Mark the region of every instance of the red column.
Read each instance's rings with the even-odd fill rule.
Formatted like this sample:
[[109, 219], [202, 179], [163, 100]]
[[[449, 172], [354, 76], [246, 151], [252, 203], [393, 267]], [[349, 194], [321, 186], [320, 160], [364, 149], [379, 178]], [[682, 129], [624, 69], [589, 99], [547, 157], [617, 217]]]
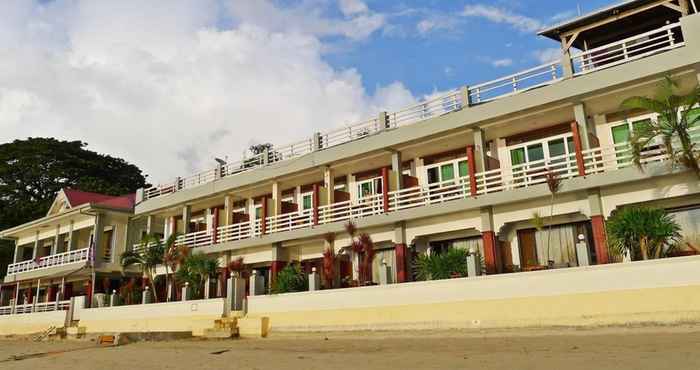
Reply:
[[402, 244], [395, 244], [396, 265], [397, 275], [397, 283], [403, 283], [408, 281], [407, 256], [407, 248], [406, 244], [400, 243]]
[[318, 225], [319, 221], [319, 200], [320, 202], [319, 185], [314, 183], [313, 188], [312, 200], [313, 216], [313, 225]]
[[389, 168], [385, 167], [383, 167], [381, 172], [382, 180], [382, 189], [383, 209], [384, 213], [388, 213], [389, 211], [389, 194], [388, 196], [389, 188]]
[[472, 196], [477, 196], [476, 169], [476, 165], [474, 149], [474, 145], [468, 145], [467, 148], [467, 154], [469, 178], [470, 188], [470, 192]]
[[88, 307], [92, 307], [92, 285], [93, 283], [91, 279], [87, 280], [86, 289], [87, 303]]
[[271, 281], [273, 284], [276, 280], [277, 276], [281, 270], [285, 267], [286, 263], [285, 261], [272, 261], [271, 264]]
[[55, 299], [55, 289], [53, 284], [52, 284], [48, 286], [47, 293], [47, 302], [53, 302]]
[[597, 258], [597, 264], [605, 264], [609, 263], [608, 251], [607, 244], [607, 240], [604, 217], [601, 215], [597, 215], [595, 216], [591, 216], [591, 221], [594, 241]]
[[571, 123], [571, 127], [573, 138], [575, 150], [575, 154], [578, 171], [579, 176], [586, 176], [585, 167], [582, 150], [583, 148], [578, 123], [575, 121]]
[[263, 197], [262, 200], [261, 222], [261, 234], [265, 234], [267, 230], [267, 222], [266, 220], [268, 211], [267, 198], [268, 197]]
[[484, 251], [484, 256], [486, 268], [486, 272], [489, 274], [499, 273], [503, 271], [501, 271], [501, 267], [499, 261], [499, 253], [497, 244], [496, 239], [495, 232], [491, 231], [482, 232], [482, 240]]
[[216, 244], [218, 240], [218, 236], [219, 216], [219, 208], [214, 207], [216, 208], [213, 208], [212, 223], [212, 232], [211, 230], [212, 235], [211, 240], [212, 240], [212, 244]]

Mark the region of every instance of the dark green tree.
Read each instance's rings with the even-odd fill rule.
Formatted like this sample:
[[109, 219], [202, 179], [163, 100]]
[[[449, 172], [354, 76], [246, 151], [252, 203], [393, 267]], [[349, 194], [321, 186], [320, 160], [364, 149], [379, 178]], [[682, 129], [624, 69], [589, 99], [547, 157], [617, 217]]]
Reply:
[[10, 143], [0, 144], [0, 229], [9, 228], [45, 216], [57, 192], [66, 187], [111, 195], [121, 195], [133, 192], [147, 183], [140, 169], [122, 159], [88, 150], [86, 143], [79, 141], [62, 141], [52, 138], [29, 138], [25, 140], [16, 140]]

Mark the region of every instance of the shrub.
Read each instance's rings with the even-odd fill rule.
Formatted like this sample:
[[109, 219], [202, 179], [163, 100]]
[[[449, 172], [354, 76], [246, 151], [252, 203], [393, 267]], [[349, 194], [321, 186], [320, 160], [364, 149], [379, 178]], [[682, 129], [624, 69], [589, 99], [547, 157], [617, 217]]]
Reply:
[[308, 290], [308, 279], [305, 273], [301, 269], [300, 265], [297, 262], [284, 267], [278, 274], [272, 288], [272, 293], [275, 294], [306, 291]]
[[446, 253], [440, 254], [423, 255], [419, 256], [416, 263], [417, 269], [417, 278], [420, 280], [438, 280], [447, 279], [455, 277], [463, 277], [467, 276], [467, 261], [468, 251], [464, 249], [449, 249]]
[[607, 222], [607, 229], [609, 240], [609, 248], [612, 255], [622, 255], [627, 250], [631, 256], [640, 256], [644, 260], [664, 257], [676, 247], [681, 239], [680, 228], [672, 216], [668, 215], [665, 210], [659, 208], [639, 207], [626, 207], [616, 212]]

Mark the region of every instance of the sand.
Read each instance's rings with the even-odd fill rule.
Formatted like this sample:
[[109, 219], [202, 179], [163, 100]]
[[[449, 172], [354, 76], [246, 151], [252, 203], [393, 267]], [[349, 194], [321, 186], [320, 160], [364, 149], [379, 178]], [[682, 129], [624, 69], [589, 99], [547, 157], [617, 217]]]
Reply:
[[36, 343], [25, 339], [0, 339], [0, 369], [98, 370], [123, 368], [145, 369], [303, 369], [343, 370], [400, 369], [506, 369], [510, 370], [533, 369], [636, 369], [700, 369], [700, 324], [668, 327], [641, 327], [633, 328], [492, 330], [488, 331], [398, 332], [291, 334], [277, 334], [265, 339], [214, 340], [210, 341], [197, 339], [162, 342], [141, 342], [115, 347], [98, 347], [94, 342], [66, 340]]

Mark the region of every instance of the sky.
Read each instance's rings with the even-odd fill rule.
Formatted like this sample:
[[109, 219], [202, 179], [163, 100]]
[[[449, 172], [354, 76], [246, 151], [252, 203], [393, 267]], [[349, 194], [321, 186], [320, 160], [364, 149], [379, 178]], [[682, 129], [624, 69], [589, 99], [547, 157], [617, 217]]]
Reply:
[[379, 111], [400, 109], [432, 95], [467, 84], [475, 84], [539, 65], [558, 57], [559, 43], [535, 35], [539, 29], [616, 2], [612, 0], [569, 1], [565, 0], [394, 0], [119, 0], [1, 0], [0, 13], [0, 143], [31, 137], [50, 137], [88, 142], [88, 149], [124, 158], [140, 167], [154, 184], [213, 167], [215, 157], [238, 160], [250, 145], [269, 142], [280, 146], [311, 136], [312, 132], [328, 130], [375, 117]]

